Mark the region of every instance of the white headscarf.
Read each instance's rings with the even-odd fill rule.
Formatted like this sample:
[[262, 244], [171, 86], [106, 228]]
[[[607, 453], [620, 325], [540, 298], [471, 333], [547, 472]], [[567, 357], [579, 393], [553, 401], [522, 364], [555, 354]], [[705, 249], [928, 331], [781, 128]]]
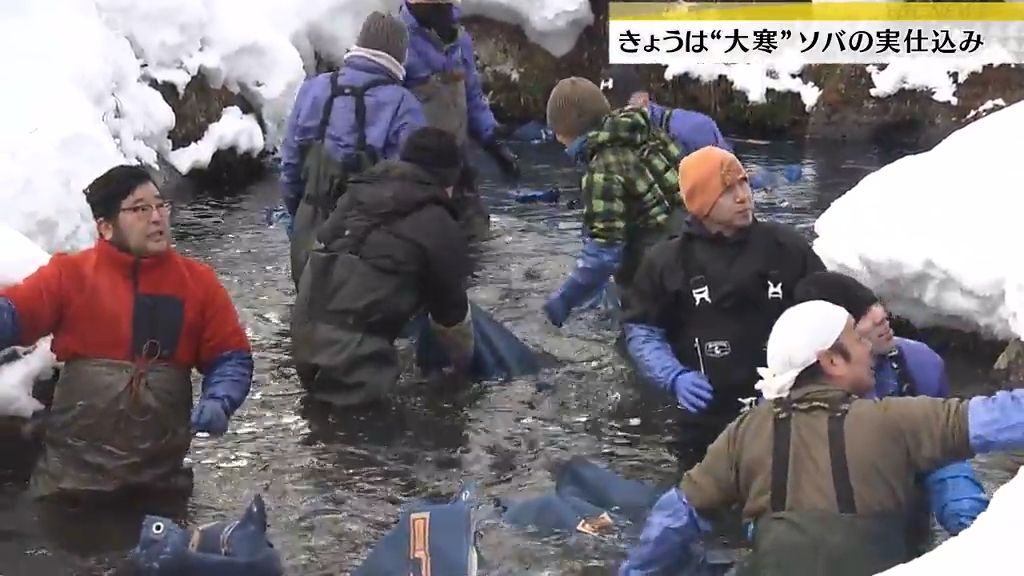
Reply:
[[817, 354], [828, 349], [837, 342], [850, 316], [846, 310], [834, 304], [820, 300], [802, 302], [786, 310], [774, 324], [767, 345], [767, 367], [758, 368], [757, 372], [763, 378], [755, 386], [767, 400], [786, 397], [800, 372], [817, 362]]

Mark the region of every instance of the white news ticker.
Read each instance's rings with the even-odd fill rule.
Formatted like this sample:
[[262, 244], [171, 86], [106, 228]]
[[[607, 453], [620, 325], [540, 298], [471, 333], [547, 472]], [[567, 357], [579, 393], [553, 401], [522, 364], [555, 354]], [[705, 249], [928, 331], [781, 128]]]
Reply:
[[997, 64], [1024, 63], [1024, 22], [986, 21], [976, 22], [936, 21], [786, 21], [613, 20], [609, 24], [609, 56], [611, 64], [669, 64], [685, 62], [712, 64], [765, 63], [798, 57], [807, 64], [879, 64], [918, 59], [931, 61], [978, 62]]

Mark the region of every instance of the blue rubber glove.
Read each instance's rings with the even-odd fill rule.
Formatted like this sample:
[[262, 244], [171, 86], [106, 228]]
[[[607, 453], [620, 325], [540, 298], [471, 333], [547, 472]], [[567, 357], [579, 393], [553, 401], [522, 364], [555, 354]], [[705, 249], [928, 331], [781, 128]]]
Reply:
[[987, 509], [989, 501], [983, 488], [977, 479], [971, 465], [965, 461], [959, 461], [934, 471], [924, 479], [932, 512], [939, 524], [951, 535], [956, 535], [971, 525], [978, 516]]
[[585, 238], [582, 253], [573, 272], [560, 288], [551, 296], [544, 306], [544, 311], [551, 323], [560, 327], [565, 321], [573, 309], [582, 305], [605, 287], [610, 276], [618, 267], [621, 261], [623, 249], [621, 244], [604, 244]]
[[221, 402], [215, 399], [203, 399], [195, 407], [192, 413], [191, 424], [193, 431], [198, 432], [204, 432], [214, 435], [222, 435], [227, 431], [229, 419]]
[[1024, 388], [1008, 391], [1001, 391], [992, 396], [982, 396], [971, 398], [968, 405], [968, 429], [971, 449], [977, 454], [998, 451], [1014, 450], [1024, 448]]
[[690, 371], [678, 375], [673, 382], [673, 390], [680, 406], [693, 413], [700, 413], [705, 409], [713, 397], [713, 388], [703, 373], [696, 371]]
[[17, 312], [12, 302], [7, 297], [0, 297], [0, 350], [17, 345], [20, 339], [20, 327]]
[[709, 525], [694, 512], [683, 493], [677, 488], [672, 488], [660, 497], [652, 509], [638, 543], [630, 551], [627, 559], [619, 569], [619, 576], [642, 576], [670, 568], [691, 565], [695, 559], [691, 557], [691, 545], [698, 540], [701, 532], [709, 530]]
[[624, 329], [626, 337], [627, 349], [646, 380], [659, 388], [674, 395], [680, 406], [692, 412], [699, 412], [705, 408], [712, 397], [713, 391], [712, 386], [704, 375], [681, 364], [674, 354], [663, 329], [645, 324], [625, 324]]

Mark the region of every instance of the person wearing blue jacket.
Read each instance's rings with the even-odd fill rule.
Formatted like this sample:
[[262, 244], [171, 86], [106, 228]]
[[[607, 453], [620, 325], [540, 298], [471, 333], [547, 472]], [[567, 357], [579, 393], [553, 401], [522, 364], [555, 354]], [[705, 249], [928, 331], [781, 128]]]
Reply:
[[753, 552], [737, 569], [736, 574], [820, 574], [825, 566], [830, 576], [864, 576], [877, 574], [911, 559], [906, 539], [906, 514], [914, 499], [916, 476], [978, 454], [1024, 448], [1024, 388], [971, 398], [893, 397], [865, 399], [876, 388], [871, 340], [858, 333], [853, 317], [841, 306], [813, 299], [788, 308], [773, 326], [767, 345], [766, 366], [757, 369], [761, 378], [756, 387], [766, 400], [730, 424], [708, 449], [707, 456], [659, 499], [648, 518], [638, 544], [631, 549], [619, 576], [642, 576], [687, 565], [700, 548], [694, 545], [709, 528], [709, 515], [738, 505], [745, 521], [755, 523]]
[[300, 88], [288, 122], [281, 150], [281, 179], [284, 204], [291, 217], [291, 268], [293, 280], [297, 286], [317, 230], [334, 209], [349, 179], [383, 159], [396, 158], [405, 140], [412, 131], [427, 124], [421, 105], [415, 95], [403, 86], [406, 74], [404, 66], [409, 44], [408, 33], [403, 22], [391, 15], [374, 12], [364, 21], [355, 45], [344, 57], [344, 65], [335, 72], [321, 74], [306, 81]]
[[669, 134], [679, 145], [687, 155], [706, 146], [715, 146], [733, 153], [733, 148], [722, 134], [716, 122], [709, 116], [699, 112], [678, 108], [674, 109], [659, 105], [652, 100], [648, 90], [634, 65], [611, 65], [604, 68], [601, 74], [601, 87], [612, 107], [616, 109], [632, 106], [646, 109], [654, 124]]
[[[943, 359], [925, 343], [895, 336], [891, 328], [887, 311], [876, 294], [853, 277], [836, 272], [826, 271], [812, 274], [799, 283], [795, 290], [796, 301], [822, 300], [841, 306], [855, 319], [857, 331], [871, 342], [874, 358], [875, 388], [863, 397], [878, 398], [909, 396], [926, 396], [943, 398], [949, 396], [949, 387]], [[931, 510], [939, 524], [951, 535], [956, 535], [971, 524], [988, 507], [988, 499], [970, 464], [964, 460], [935, 470], [922, 479], [922, 502], [917, 513], [911, 514], [910, 541], [915, 553], [923, 553], [930, 543]]]
[[[474, 139], [493, 158], [507, 178], [517, 179], [520, 173], [518, 159], [500, 139], [507, 130], [497, 122], [483, 91], [476, 64], [472, 39], [459, 23], [460, 13], [451, 0], [405, 0], [399, 13], [409, 31], [409, 52], [406, 64], [405, 86], [414, 92], [421, 102], [429, 125], [446, 130], [454, 135], [467, 155], [469, 141]], [[462, 226], [470, 239], [483, 239], [489, 232], [489, 215], [478, 193], [472, 163], [466, 158], [463, 163], [463, 172], [453, 198]]]

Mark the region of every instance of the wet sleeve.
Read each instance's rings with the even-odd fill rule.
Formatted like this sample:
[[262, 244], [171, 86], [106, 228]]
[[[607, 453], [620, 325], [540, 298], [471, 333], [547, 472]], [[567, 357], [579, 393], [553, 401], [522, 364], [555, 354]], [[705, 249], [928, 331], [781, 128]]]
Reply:
[[888, 425], [892, 426], [905, 443], [910, 460], [917, 472], [929, 472], [954, 461], [967, 459], [973, 455], [969, 435], [967, 400], [918, 397], [905, 398], [889, 397], [880, 401]]
[[426, 255], [426, 295], [428, 312], [433, 320], [442, 326], [449, 327], [456, 326], [466, 318], [469, 306], [466, 291], [470, 267], [468, 249], [464, 234], [455, 221], [448, 217], [436, 219], [436, 225], [428, 228], [432, 233], [423, 243]]
[[297, 140], [298, 122], [301, 111], [307, 98], [310, 82], [305, 82], [300, 88], [287, 122], [285, 135], [280, 150], [280, 160], [282, 192], [282, 199], [289, 213], [294, 216], [297, 210], [303, 194], [302, 171], [302, 162], [300, 148]]
[[465, 73], [465, 85], [470, 133], [480, 142], [488, 142], [492, 139], [497, 123], [486, 97], [483, 92], [480, 78], [476, 67], [475, 52], [472, 41], [468, 33], [464, 32], [461, 34], [462, 40], [462, 54]]
[[412, 94], [404, 90], [389, 130], [388, 143], [385, 147], [384, 157], [393, 158], [398, 156], [405, 141], [410, 134], [427, 123], [419, 100]]
[[598, 167], [590, 170], [583, 176], [581, 184], [583, 204], [583, 218], [585, 234], [594, 241], [606, 243], [625, 243], [626, 208], [625, 204], [626, 190], [624, 178], [607, 169]]
[[738, 483], [737, 462], [738, 453], [736, 449], [737, 437], [737, 426], [734, 420], [709, 447], [703, 460], [684, 474], [679, 486], [697, 513], [705, 514], [738, 503], [740, 496]]
[[55, 255], [44, 265], [24, 279], [21, 283], [9, 286], [0, 291], [0, 295], [10, 303], [5, 312], [0, 311], [0, 336], [11, 339], [15, 345], [27, 346], [31, 345], [43, 337], [53, 333], [59, 325], [65, 303], [64, 266], [68, 257], [63, 255]]

